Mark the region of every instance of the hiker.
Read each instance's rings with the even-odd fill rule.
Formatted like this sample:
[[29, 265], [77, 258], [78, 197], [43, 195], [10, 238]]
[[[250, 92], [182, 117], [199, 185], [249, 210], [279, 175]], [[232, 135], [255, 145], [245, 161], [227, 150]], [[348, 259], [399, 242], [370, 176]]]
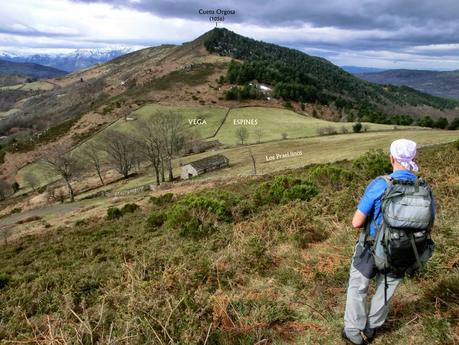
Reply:
[[[342, 335], [345, 340], [353, 344], [362, 344], [371, 342], [374, 338], [377, 329], [383, 325], [389, 312], [389, 304], [398, 285], [405, 274], [412, 273], [422, 268], [422, 264], [431, 256], [434, 245], [430, 237], [430, 230], [433, 224], [435, 208], [430, 188], [412, 172], [418, 172], [418, 167], [413, 161], [416, 155], [416, 143], [405, 138], [393, 141], [390, 147], [390, 160], [394, 171], [388, 176], [382, 176], [375, 179], [368, 185], [357, 207], [352, 222], [353, 228], [363, 228], [356, 245], [351, 265]], [[376, 276], [376, 290], [367, 312], [367, 296], [370, 280]], [[413, 199], [413, 195], [421, 200], [412, 205], [408, 201], [400, 202], [400, 191]], [[395, 219], [396, 224], [385, 224]], [[390, 193], [397, 188], [396, 194]], [[392, 211], [389, 217], [385, 216]]]

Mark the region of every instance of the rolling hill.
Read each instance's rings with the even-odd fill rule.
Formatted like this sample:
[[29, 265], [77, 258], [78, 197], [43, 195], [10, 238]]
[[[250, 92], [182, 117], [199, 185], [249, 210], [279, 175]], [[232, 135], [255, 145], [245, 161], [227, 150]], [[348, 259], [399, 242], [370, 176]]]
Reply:
[[388, 70], [375, 73], [355, 73], [356, 76], [364, 80], [371, 82], [385, 85], [389, 84], [396, 85], [404, 85], [412, 88], [435, 96], [459, 100], [459, 70], [453, 71], [439, 71], [419, 70], [397, 69], [395, 70]]
[[[360, 80], [324, 59], [310, 56], [298, 51], [250, 39], [224, 29], [213, 29], [194, 40], [180, 45], [167, 45], [139, 50], [116, 58], [106, 63], [33, 85], [22, 84], [0, 89], [0, 136], [7, 136], [12, 144], [2, 147], [5, 162], [0, 168], [0, 175], [11, 178], [14, 171], [41, 156], [48, 145], [55, 143], [69, 148], [91, 135], [101, 127], [128, 115], [148, 104], [194, 107], [201, 106], [238, 107], [242, 105], [281, 108], [285, 107], [317, 117], [343, 121], [357, 120], [393, 124], [410, 124], [417, 118], [428, 115], [434, 118], [444, 117], [452, 119], [459, 115], [458, 102], [428, 95], [406, 87], [385, 87]], [[274, 90], [270, 98], [247, 85], [251, 80], [267, 84]], [[239, 98], [229, 100], [228, 93], [240, 89]], [[247, 87], [249, 97], [245, 98], [244, 92]]]
[[4, 60], [0, 60], [0, 75], [20, 75], [38, 79], [51, 78], [61, 76], [67, 74], [67, 72], [55, 68], [42, 65], [34, 63], [21, 63], [8, 61]]
[[25, 63], [13, 62], [5, 60], [0, 59], [0, 87], [14, 85], [33, 81], [39, 79], [43, 79], [57, 77], [67, 74], [67, 72], [54, 68], [34, 63]]

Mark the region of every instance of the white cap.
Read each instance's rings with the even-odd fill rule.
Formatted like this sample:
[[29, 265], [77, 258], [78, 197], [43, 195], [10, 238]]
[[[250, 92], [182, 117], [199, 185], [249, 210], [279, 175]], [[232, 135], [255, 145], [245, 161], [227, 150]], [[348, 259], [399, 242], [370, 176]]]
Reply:
[[416, 154], [416, 142], [406, 139], [399, 139], [394, 141], [393, 141], [390, 147], [390, 153], [394, 158], [396, 160], [404, 167], [408, 170], [419, 171], [418, 166], [414, 163], [413, 159], [415, 158]]

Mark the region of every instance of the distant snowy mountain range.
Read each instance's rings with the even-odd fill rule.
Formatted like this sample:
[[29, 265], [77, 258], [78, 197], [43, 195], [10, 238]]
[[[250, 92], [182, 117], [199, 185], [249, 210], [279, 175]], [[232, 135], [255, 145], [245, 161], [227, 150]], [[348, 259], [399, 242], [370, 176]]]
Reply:
[[71, 72], [83, 69], [95, 64], [106, 62], [117, 57], [134, 51], [143, 48], [139, 47], [134, 48], [130, 47], [118, 47], [116, 48], [106, 48], [84, 49], [79, 49], [62, 52], [52, 53], [41, 53], [26, 51], [0, 51], [0, 59], [15, 62], [19, 62], [34, 63], [59, 69], [64, 71]]

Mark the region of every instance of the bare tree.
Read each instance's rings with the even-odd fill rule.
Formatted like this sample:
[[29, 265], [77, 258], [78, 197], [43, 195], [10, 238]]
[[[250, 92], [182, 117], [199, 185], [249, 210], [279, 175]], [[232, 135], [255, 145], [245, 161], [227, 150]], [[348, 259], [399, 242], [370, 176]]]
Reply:
[[254, 132], [255, 135], [257, 139], [257, 143], [260, 143], [263, 135], [264, 134], [261, 128], [256, 128]]
[[162, 160], [162, 170], [166, 164], [169, 174], [169, 180], [173, 181], [172, 158], [176, 155], [184, 148], [186, 140], [186, 128], [182, 116], [178, 113], [170, 111], [171, 112], [157, 112], [153, 120], [153, 126], [157, 129], [164, 152], [166, 158]]
[[25, 183], [33, 189], [34, 193], [39, 185], [39, 181], [38, 176], [31, 171], [27, 171], [29, 172], [25, 173], [23, 178]]
[[136, 143], [132, 135], [123, 132], [112, 130], [107, 131], [103, 140], [104, 144], [104, 149], [108, 155], [113, 168], [123, 175], [124, 178], [128, 178], [131, 171], [134, 167], [136, 160]]
[[53, 150], [49, 152], [44, 159], [45, 162], [52, 171], [61, 176], [64, 180], [68, 189], [70, 201], [74, 203], [75, 197], [75, 192], [73, 188], [71, 183], [74, 178], [80, 173], [83, 168], [81, 162], [75, 155], [70, 152], [66, 152], [62, 147], [56, 146]]
[[[136, 129], [137, 129], [140, 141], [140, 151], [143, 157], [151, 163], [155, 172], [156, 182], [157, 185], [160, 185], [161, 169], [162, 163], [164, 156], [163, 144], [155, 123], [157, 121], [148, 121], [140, 120], [137, 122]], [[164, 180], [164, 172], [162, 176]]]
[[247, 128], [245, 127], [240, 127], [236, 129], [235, 134], [238, 139], [241, 143], [243, 146], [244, 144], [244, 142], [248, 139], [249, 135], [249, 132]]
[[93, 141], [91, 141], [85, 145], [85, 147], [82, 152], [83, 159], [89, 162], [93, 167], [96, 171], [99, 178], [103, 186], [105, 183], [102, 177], [101, 164], [102, 166], [102, 153], [103, 149], [102, 145], [99, 144]]

